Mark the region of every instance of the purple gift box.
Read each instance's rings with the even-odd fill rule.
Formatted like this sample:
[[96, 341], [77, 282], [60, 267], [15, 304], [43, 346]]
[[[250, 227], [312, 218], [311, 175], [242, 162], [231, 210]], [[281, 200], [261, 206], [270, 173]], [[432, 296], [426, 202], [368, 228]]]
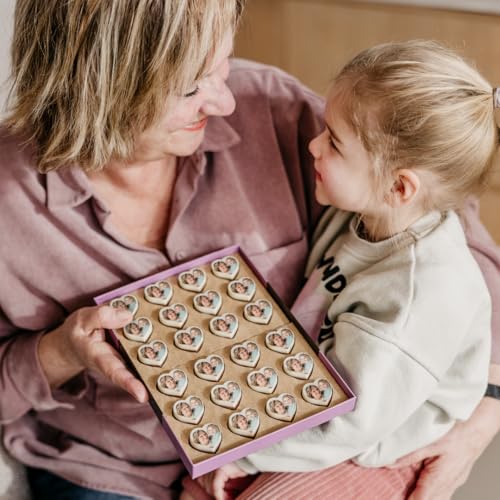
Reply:
[[[267, 447], [274, 443], [312, 427], [317, 426], [332, 419], [336, 416], [352, 411], [355, 407], [356, 397], [352, 391], [328, 359], [321, 353], [271, 287], [262, 277], [250, 260], [238, 246], [232, 246], [209, 254], [136, 281], [93, 298], [97, 304], [102, 304], [124, 295], [130, 294], [151, 284], [180, 274], [196, 267], [206, 265], [217, 259], [236, 254], [239, 259], [244, 262], [253, 273], [255, 277], [269, 294], [287, 319], [303, 337], [324, 367], [345, 394], [345, 399], [330, 407], [320, 408], [313, 414], [287, 424], [260, 437], [248, 438], [246, 442], [228, 450], [213, 454], [206, 453], [206, 458], [194, 461], [190, 457], [186, 451], [190, 446], [170, 426], [164, 413], [153, 396], [149, 387], [145, 383], [150, 395], [150, 403], [161, 422], [163, 427], [176, 448], [185, 466], [192, 478], [200, 476], [231, 462]], [[133, 364], [127, 351], [121, 343], [118, 333], [110, 330], [110, 340], [125, 359], [130, 368], [139, 375]]]

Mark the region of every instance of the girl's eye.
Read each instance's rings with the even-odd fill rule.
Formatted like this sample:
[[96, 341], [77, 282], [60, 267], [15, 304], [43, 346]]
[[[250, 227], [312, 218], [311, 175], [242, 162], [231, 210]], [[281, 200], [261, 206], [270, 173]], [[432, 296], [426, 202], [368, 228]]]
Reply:
[[195, 89], [183, 95], [187, 98], [195, 95], [199, 92], [199, 88], [198, 85]]

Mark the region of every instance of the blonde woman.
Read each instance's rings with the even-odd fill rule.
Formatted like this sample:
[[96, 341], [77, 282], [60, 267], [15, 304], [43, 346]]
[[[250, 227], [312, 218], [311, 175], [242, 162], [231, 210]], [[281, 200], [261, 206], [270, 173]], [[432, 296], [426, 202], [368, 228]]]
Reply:
[[316, 177], [315, 197], [320, 204], [330, 206], [319, 222], [306, 272], [308, 279], [292, 310], [321, 349], [343, 373], [358, 397], [354, 411], [226, 466], [213, 475], [216, 498], [223, 498], [220, 488], [224, 478], [260, 472], [283, 472], [282, 477], [261, 478], [240, 498], [270, 498], [270, 491], [279, 491], [284, 499], [314, 497], [309, 488], [299, 495], [300, 472], [323, 471], [308, 478], [318, 492], [336, 484], [329, 498], [353, 499], [405, 499], [413, 491], [422, 465], [421, 458], [408, 466], [386, 469], [399, 459], [443, 437], [457, 423], [469, 419], [487, 391], [491, 333], [491, 298], [485, 281], [469, 249], [457, 213], [468, 197], [481, 191], [493, 171], [493, 159], [500, 146], [495, 110], [500, 89], [493, 88], [480, 74], [457, 55], [435, 42], [414, 41], [384, 44], [363, 51], [343, 68], [329, 91], [325, 113], [325, 130], [310, 143]]
[[[298, 291], [308, 248], [308, 237], [321, 211], [314, 200], [313, 163], [306, 146], [320, 130], [323, 101], [287, 75], [275, 69], [239, 61], [229, 62], [233, 34], [244, 2], [236, 0], [18, 0], [13, 45], [13, 91], [9, 118], [0, 131], [0, 214], [2, 279], [0, 285], [0, 417], [6, 449], [28, 467], [35, 498], [109, 499], [127, 497], [163, 499], [173, 496], [173, 484], [184, 472], [174, 447], [170, 444], [146, 400], [146, 390], [104, 340], [104, 328], [120, 327], [131, 321], [129, 313], [105, 307], [91, 307], [93, 295], [229, 244], [240, 244], [289, 305]], [[481, 229], [476, 217], [473, 227]]]

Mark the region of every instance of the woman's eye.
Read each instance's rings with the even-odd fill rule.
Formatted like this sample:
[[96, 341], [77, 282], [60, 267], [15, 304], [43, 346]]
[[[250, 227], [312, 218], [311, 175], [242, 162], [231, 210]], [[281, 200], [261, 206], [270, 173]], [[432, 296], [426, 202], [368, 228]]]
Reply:
[[183, 95], [187, 98], [195, 95], [199, 92], [199, 88], [198, 85], [195, 89]]
[[328, 138], [330, 146], [334, 149], [338, 151], [338, 149], [330, 136], [328, 137], [330, 138]]

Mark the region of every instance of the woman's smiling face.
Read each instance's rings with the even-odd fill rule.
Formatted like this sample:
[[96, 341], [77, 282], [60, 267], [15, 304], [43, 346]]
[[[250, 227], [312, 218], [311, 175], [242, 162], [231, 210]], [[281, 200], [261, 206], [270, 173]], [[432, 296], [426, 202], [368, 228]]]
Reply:
[[173, 98], [169, 101], [168, 108], [159, 121], [141, 133], [137, 138], [133, 161], [149, 161], [158, 160], [170, 156], [189, 156], [200, 146], [204, 136], [205, 127], [210, 116], [227, 116], [235, 110], [235, 101], [232, 93], [225, 83], [229, 74], [229, 58], [233, 49], [233, 34], [231, 30], [226, 35], [220, 48], [216, 51], [207, 71], [197, 82], [193, 82], [193, 90], [186, 95]]

